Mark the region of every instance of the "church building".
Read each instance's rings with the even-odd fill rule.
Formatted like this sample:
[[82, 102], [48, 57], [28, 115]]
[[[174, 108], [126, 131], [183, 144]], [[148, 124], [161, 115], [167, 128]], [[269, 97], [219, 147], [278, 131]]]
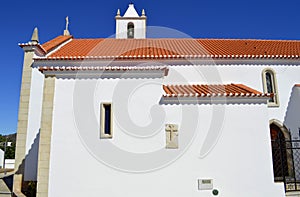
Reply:
[[140, 197], [166, 196], [179, 197], [219, 196], [226, 197], [269, 197], [299, 196], [300, 184], [300, 118], [300, 41], [284, 40], [230, 39], [173, 38], [150, 38], [145, 9], [137, 11], [132, 3], [123, 15], [118, 9], [115, 17], [116, 29], [114, 38], [75, 38], [69, 30], [69, 22], [67, 17], [64, 33], [43, 44], [39, 43], [38, 28], [34, 29], [31, 41], [18, 44], [24, 51], [24, 58], [18, 120], [15, 169], [13, 191], [15, 196], [31, 196], [33, 191], [39, 197], [53, 197], [64, 196], [81, 197], [85, 196], [94, 197], [98, 196], [117, 197], [123, 196]]

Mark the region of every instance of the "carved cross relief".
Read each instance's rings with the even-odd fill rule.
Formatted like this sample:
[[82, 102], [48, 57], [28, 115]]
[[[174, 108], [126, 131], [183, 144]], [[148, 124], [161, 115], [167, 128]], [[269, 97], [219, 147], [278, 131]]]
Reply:
[[178, 149], [178, 125], [176, 124], [167, 124], [165, 125], [166, 137], [166, 148], [171, 149]]

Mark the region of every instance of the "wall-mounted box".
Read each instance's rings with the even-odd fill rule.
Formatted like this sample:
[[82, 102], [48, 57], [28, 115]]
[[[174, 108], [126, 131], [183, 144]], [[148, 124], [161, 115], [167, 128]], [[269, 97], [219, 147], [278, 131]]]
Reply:
[[211, 179], [198, 179], [198, 190], [212, 190], [213, 188], [213, 180]]

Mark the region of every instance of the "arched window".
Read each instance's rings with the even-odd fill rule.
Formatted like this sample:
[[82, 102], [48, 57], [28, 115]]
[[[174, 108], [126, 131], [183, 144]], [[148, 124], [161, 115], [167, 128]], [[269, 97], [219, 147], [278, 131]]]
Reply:
[[262, 73], [263, 81], [263, 83], [264, 93], [268, 93], [272, 95], [271, 96], [268, 103], [270, 107], [271, 106], [279, 106], [278, 93], [277, 87], [277, 83], [275, 73], [272, 69], [264, 69]]
[[127, 25], [127, 38], [134, 38], [134, 24], [131, 22], [130, 21]]

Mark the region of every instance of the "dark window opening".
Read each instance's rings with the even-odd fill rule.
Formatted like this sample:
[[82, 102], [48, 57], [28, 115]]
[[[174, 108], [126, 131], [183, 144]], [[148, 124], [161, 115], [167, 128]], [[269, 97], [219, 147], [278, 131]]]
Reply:
[[109, 104], [105, 104], [103, 105], [104, 109], [104, 134], [109, 135], [111, 135], [111, 105]]
[[134, 25], [131, 21], [129, 24], [128, 22], [127, 29], [127, 38], [134, 38]]
[[267, 93], [274, 94], [272, 95], [274, 96], [270, 97], [269, 102], [275, 102], [275, 92], [274, 79], [273, 74], [269, 73], [271, 72], [266, 72], [265, 76], [266, 78], [266, 83]]

